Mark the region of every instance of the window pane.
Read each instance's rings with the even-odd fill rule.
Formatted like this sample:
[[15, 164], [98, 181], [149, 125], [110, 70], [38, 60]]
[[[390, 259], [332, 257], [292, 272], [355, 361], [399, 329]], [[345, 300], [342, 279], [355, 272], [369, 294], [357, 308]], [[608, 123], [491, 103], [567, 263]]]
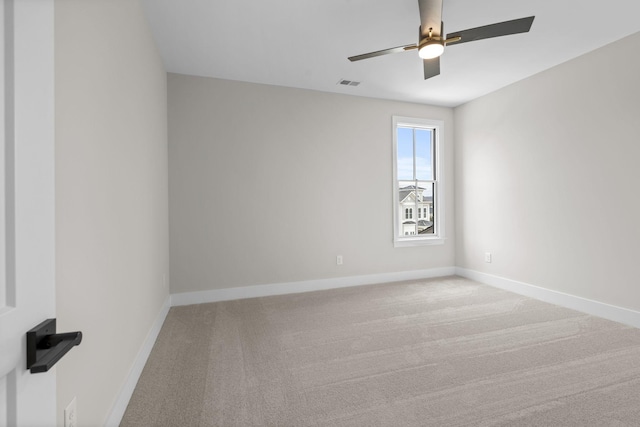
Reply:
[[398, 180], [410, 180], [414, 179], [413, 172], [413, 129], [409, 128], [397, 127], [397, 166]]
[[416, 143], [416, 179], [423, 180], [433, 180], [434, 178], [432, 151], [432, 130], [428, 129], [415, 129]]
[[417, 217], [416, 202], [418, 195], [417, 195], [415, 181], [405, 181], [401, 182], [398, 182], [399, 187], [398, 192], [399, 198], [397, 207], [398, 211], [397, 217], [399, 222], [398, 227], [400, 237], [401, 236], [410, 236], [418, 234], [417, 223]]
[[426, 235], [434, 233], [434, 209], [433, 207], [435, 184], [431, 183], [418, 182], [416, 197], [417, 197], [416, 201], [417, 209], [421, 211], [421, 215], [416, 224], [416, 230], [419, 235]]

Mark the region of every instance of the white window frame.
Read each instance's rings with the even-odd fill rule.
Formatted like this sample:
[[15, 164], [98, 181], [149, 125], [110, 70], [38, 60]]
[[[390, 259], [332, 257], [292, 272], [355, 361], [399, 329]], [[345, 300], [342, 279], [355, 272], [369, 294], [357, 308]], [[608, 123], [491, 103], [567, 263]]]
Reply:
[[[444, 140], [444, 122], [440, 120], [392, 116], [393, 162], [393, 175], [392, 179], [393, 185], [393, 239], [394, 247], [421, 246], [428, 245], [443, 244], [445, 239], [444, 195], [445, 191], [442, 155]], [[398, 205], [399, 195], [399, 181], [397, 177], [397, 152], [398, 147], [397, 130], [399, 126], [428, 129], [434, 131], [434, 163], [435, 167], [433, 203], [434, 223], [434, 233], [427, 235], [403, 235], [400, 225], [400, 220], [404, 212], [401, 213]]]

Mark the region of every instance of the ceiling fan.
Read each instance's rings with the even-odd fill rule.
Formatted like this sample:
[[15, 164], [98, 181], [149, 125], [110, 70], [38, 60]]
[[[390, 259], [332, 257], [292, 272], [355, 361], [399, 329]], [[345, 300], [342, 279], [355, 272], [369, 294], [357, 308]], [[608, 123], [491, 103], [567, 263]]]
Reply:
[[425, 80], [440, 74], [440, 56], [444, 51], [445, 46], [502, 36], [529, 32], [535, 16], [512, 20], [450, 33], [444, 37], [444, 24], [442, 20], [442, 8], [443, 0], [418, 0], [420, 19], [419, 40], [417, 44], [405, 45], [349, 57], [352, 62], [388, 54], [418, 49], [419, 56], [423, 59]]

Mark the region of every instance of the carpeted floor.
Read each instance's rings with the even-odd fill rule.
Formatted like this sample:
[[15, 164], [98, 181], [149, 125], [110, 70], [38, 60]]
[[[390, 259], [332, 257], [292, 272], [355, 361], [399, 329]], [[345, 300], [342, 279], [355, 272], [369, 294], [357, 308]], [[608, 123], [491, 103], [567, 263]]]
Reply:
[[171, 308], [168, 316], [120, 426], [558, 426], [640, 426], [640, 330], [503, 291], [457, 277], [443, 279], [398, 283]]

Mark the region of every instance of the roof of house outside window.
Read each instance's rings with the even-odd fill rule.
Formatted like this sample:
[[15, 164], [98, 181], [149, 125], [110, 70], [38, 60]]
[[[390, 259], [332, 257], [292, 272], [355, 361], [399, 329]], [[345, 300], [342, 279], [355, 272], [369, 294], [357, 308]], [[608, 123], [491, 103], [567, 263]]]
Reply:
[[[405, 200], [409, 195], [415, 192], [416, 186], [412, 185], [404, 187], [403, 187], [399, 189], [399, 201], [401, 202]], [[433, 197], [432, 196], [422, 197], [422, 201], [433, 201]], [[416, 188], [419, 190], [426, 190], [426, 188], [418, 187]]]

